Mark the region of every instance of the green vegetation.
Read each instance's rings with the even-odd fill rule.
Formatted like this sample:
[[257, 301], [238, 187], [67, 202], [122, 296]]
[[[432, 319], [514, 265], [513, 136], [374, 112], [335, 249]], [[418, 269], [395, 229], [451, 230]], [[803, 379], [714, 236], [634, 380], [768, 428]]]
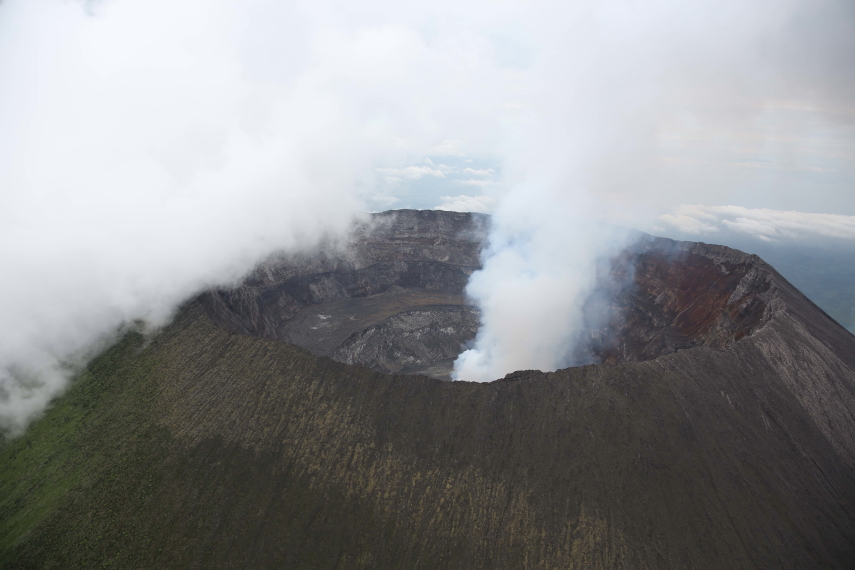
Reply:
[[[117, 344], [91, 363], [64, 396], [58, 399], [41, 420], [35, 423], [23, 436], [4, 442], [0, 448], [0, 561], [18, 568], [23, 561], [16, 558], [35, 543], [52, 542], [51, 530], [61, 521], [79, 525], [81, 520], [71, 520], [70, 514], [75, 508], [75, 500], [82, 496], [90, 497], [106, 492], [120, 478], [134, 475], [130, 472], [139, 467], [139, 460], [151, 449], [153, 429], [147, 415], [153, 393], [150, 377], [151, 362], [139, 334], [129, 333]], [[110, 522], [89, 519], [84, 543], [69, 546], [74, 550], [84, 549], [92, 553], [87, 562], [97, 565], [107, 560], [98, 560], [99, 543], [110, 537]], [[98, 535], [91, 533], [97, 527]]]
[[[386, 560], [411, 547], [410, 530], [397, 528], [389, 516], [378, 515], [374, 501], [354, 496], [344, 488], [314, 485], [305, 465], [318, 460], [331, 429], [362, 433], [323, 406], [307, 408], [315, 396], [295, 386], [292, 416], [303, 426], [295, 448], [274, 452], [224, 440], [219, 427], [229, 402], [237, 404], [263, 396], [257, 389], [272, 378], [286, 394], [291, 386], [279, 380], [297, 373], [312, 380], [301, 387], [313, 392], [328, 365], [334, 372], [347, 368], [321, 359], [322, 370], [313, 370], [319, 360], [289, 345], [245, 337], [230, 337], [204, 318], [196, 305], [147, 348], [139, 334], [130, 334], [93, 362], [68, 391], [21, 437], [1, 444], [0, 461], [0, 568], [211, 568], [277, 567], [316, 568], [371, 566], [378, 556], [370, 553], [378, 539], [387, 546]], [[171, 432], [194, 424], [179, 408], [180, 426], [167, 408], [176, 395], [185, 397], [183, 403], [205, 408], [207, 427], [198, 439], [178, 441]], [[205, 394], [212, 372], [236, 391], [225, 401]], [[176, 393], [168, 388], [202, 373], [201, 392]], [[351, 380], [374, 375], [366, 369], [354, 368]], [[267, 407], [261, 421], [272, 420], [276, 415]], [[421, 561], [431, 567], [432, 553], [423, 553]], [[302, 465], [293, 465], [297, 454]]]

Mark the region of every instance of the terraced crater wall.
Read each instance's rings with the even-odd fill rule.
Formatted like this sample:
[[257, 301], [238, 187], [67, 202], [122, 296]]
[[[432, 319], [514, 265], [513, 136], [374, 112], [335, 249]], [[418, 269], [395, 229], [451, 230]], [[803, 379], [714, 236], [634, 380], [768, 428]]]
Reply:
[[260, 266], [238, 288], [207, 293], [201, 299], [214, 319], [226, 330], [289, 342], [343, 362], [363, 364], [381, 372], [423, 373], [446, 379], [461, 348], [477, 334], [478, 310], [468, 304], [463, 294], [470, 275], [480, 267], [480, 250], [487, 233], [487, 216], [450, 212], [401, 210], [374, 215], [368, 224], [359, 225], [346, 243], [328, 246], [304, 256], [275, 257]]

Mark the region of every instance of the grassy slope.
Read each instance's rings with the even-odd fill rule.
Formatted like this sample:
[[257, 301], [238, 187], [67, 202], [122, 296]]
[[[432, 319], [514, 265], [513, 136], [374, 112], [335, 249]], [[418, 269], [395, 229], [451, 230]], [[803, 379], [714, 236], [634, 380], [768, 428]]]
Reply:
[[[291, 528], [301, 513], [317, 511], [319, 506], [337, 502], [335, 494], [321, 493], [301, 481], [270, 470], [277, 458], [212, 438], [189, 450], [157, 424], [163, 402], [157, 399], [161, 369], [157, 365], [164, 351], [175, 351], [199, 338], [192, 328], [144, 349], [141, 336], [131, 333], [91, 364], [65, 395], [22, 437], [3, 444], [0, 454], [0, 568], [245, 567], [246, 551], [228, 555], [232, 545], [212, 537], [209, 526], [229, 525], [229, 510], [263, 509], [272, 488], [287, 488], [289, 504], [267, 522], [280, 547], [274, 558], [290, 567], [335, 567], [339, 559], [353, 562], [366, 547], [365, 541], [383, 534], [383, 529], [372, 525], [372, 513], [359, 503], [337, 510], [339, 533], [307, 534], [303, 528]], [[238, 521], [225, 531], [232, 540], [252, 542], [255, 529]], [[355, 552], [342, 551], [342, 543]]]
[[[190, 442], [177, 440], [163, 422], [170, 423], [168, 383], [210, 368], [221, 371], [218, 356], [229, 374], [238, 374], [234, 384], [252, 383], [260, 368], [280, 381], [282, 357], [293, 373], [314, 377], [332, 362], [311, 356], [296, 347], [245, 337], [230, 337], [202, 318], [198, 306], [145, 349], [140, 335], [130, 334], [98, 359], [23, 437], [2, 444], [0, 459], [0, 568], [203, 568], [284, 567], [307, 568], [359, 567], [396, 565], [402, 555], [421, 567], [441, 567], [463, 547], [451, 544], [452, 553], [414, 552], [410, 530], [395, 523], [395, 513], [379, 513], [374, 501], [339, 488], [315, 484], [317, 466], [308, 466], [329, 442], [329, 430], [341, 429], [335, 409], [320, 416], [310, 413], [300, 426], [305, 435], [289, 457], [260, 446], [256, 450], [216, 434]], [[357, 378], [377, 376], [368, 370], [332, 364], [334, 369], [351, 371]], [[312, 393], [297, 394], [302, 402], [312, 400]], [[184, 358], [205, 360], [198, 368]], [[310, 383], [302, 386], [310, 392], [317, 388]]]
[[[130, 333], [89, 366], [69, 391], [50, 408], [43, 419], [32, 426], [24, 436], [5, 443], [0, 450], [0, 559], [10, 564], [22, 550], [39, 550], [40, 545], [55, 547], [45, 529], [48, 522], [63, 520], [70, 524], [85, 524], [88, 530], [76, 538], [76, 543], [62, 546], [94, 566], [109, 560], [105, 546], [114, 542], [122, 532], [111, 518], [110, 492], [120, 477], [131, 477], [140, 482], [142, 471], [140, 461], [156, 450], [158, 430], [147, 417], [154, 394], [149, 375], [152, 365], [151, 359], [140, 351], [143, 341], [139, 334]], [[95, 501], [85, 521], [74, 520], [75, 500], [81, 497]], [[144, 483], [136, 492], [144, 495], [152, 487]], [[19, 560], [11, 566], [17, 566], [24, 561]]]

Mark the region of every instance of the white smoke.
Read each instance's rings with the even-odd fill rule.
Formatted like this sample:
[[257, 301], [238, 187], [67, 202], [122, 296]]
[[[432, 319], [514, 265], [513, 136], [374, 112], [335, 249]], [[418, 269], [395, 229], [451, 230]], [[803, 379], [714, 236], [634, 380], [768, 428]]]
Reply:
[[[729, 181], [715, 172], [722, 152], [706, 146], [705, 161], [689, 158], [691, 179], [681, 180], [666, 169], [675, 153], [666, 135], [680, 129], [694, 133], [695, 140], [684, 146], [695, 151], [723, 132], [742, 133], [767, 112], [771, 101], [804, 98], [806, 88], [797, 81], [807, 73], [802, 61], [780, 57], [788, 42], [802, 44], [817, 31], [803, 32], [792, 20], [805, 17], [813, 23], [842, 6], [826, 2], [813, 9], [802, 3], [728, 2], [705, 3], [651, 2], [640, 4], [605, 1], [568, 9], [566, 17], [553, 20], [562, 31], [551, 36], [548, 23], [540, 31], [549, 48], [549, 58], [541, 60], [533, 91], [526, 94], [527, 115], [507, 142], [504, 165], [510, 189], [497, 206], [482, 269], [472, 276], [466, 292], [482, 311], [482, 326], [472, 346], [455, 361], [454, 379], [488, 382], [518, 369], [552, 370], [571, 365], [585, 316], [585, 303], [596, 287], [596, 267], [624, 245], [628, 235], [591, 221], [606, 218], [639, 223], [678, 196], [704, 192], [703, 186], [716, 179], [720, 195], [751, 180], [755, 193], [767, 191], [770, 185], [736, 172]], [[816, 94], [827, 88], [827, 101], [855, 94], [848, 79], [844, 87], [831, 80], [816, 83]], [[778, 122], [764, 134], [752, 133], [756, 145], [774, 137], [776, 129], [787, 130]], [[811, 59], [834, 44], [820, 41], [809, 48]], [[813, 158], [799, 151], [785, 158], [791, 163]], [[780, 173], [774, 151], [765, 161]], [[855, 21], [842, 26], [851, 30]]]
[[616, 228], [594, 223], [582, 217], [568, 205], [543, 210], [524, 199], [517, 201], [515, 192], [505, 199], [494, 217], [488, 249], [484, 252], [484, 267], [472, 276], [467, 287], [467, 295], [476, 300], [482, 312], [481, 325], [474, 347], [462, 353], [455, 364], [455, 379], [489, 381], [512, 371], [529, 369], [554, 370], [576, 364], [575, 349], [585, 324], [585, 305], [597, 285], [597, 265], [603, 256], [617, 253], [627, 242], [627, 233]]

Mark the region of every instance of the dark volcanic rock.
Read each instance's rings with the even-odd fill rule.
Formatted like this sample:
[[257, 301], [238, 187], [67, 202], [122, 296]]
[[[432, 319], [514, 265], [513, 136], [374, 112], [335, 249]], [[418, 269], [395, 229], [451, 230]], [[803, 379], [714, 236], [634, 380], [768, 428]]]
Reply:
[[[600, 299], [592, 301], [589, 351], [612, 363], [569, 368], [550, 373], [519, 371], [492, 383], [444, 382], [422, 376], [383, 374], [314, 354], [262, 332], [287, 325], [263, 314], [263, 288], [278, 287], [279, 277], [247, 286], [245, 312], [212, 313], [194, 300], [150, 343], [133, 334], [92, 363], [78, 383], [27, 435], [0, 447], [0, 565], [6, 568], [126, 567], [131, 568], [851, 568], [855, 559], [855, 339], [758, 258], [715, 246], [646, 239], [615, 262]], [[393, 299], [406, 306], [426, 291], [403, 286], [300, 305], [303, 309], [332, 307], [373, 324], [353, 330], [339, 325], [324, 346], [358, 346], [378, 362], [388, 353], [359, 343], [365, 332], [397, 324], [396, 331], [411, 331], [410, 343], [429, 322], [408, 321]], [[308, 284], [325, 280], [313, 274], [288, 291], [314, 291]], [[463, 304], [429, 302], [433, 316]], [[307, 315], [308, 331], [329, 312]], [[233, 317], [235, 333], [224, 331], [223, 321]], [[459, 296], [459, 289], [434, 292]], [[350, 276], [329, 279], [350, 284]]]
[[361, 364], [382, 372], [424, 373], [432, 366], [443, 361], [448, 367], [460, 353], [464, 342], [475, 337], [479, 326], [479, 313], [471, 307], [440, 306], [426, 309], [402, 312], [362, 331], [353, 334], [331, 353], [333, 360], [349, 364]]

